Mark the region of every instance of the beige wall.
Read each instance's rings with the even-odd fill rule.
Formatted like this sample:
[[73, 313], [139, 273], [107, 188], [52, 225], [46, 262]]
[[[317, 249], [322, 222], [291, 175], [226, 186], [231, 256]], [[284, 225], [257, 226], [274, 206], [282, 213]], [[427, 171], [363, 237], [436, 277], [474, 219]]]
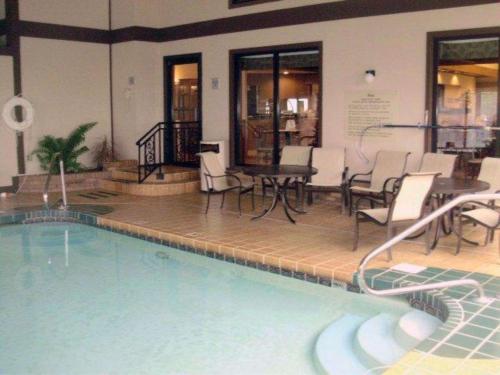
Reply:
[[19, 5], [20, 19], [24, 20], [84, 27], [103, 29], [108, 29], [108, 0], [19, 0]]
[[[16, 136], [14, 131], [7, 127], [2, 118], [0, 116], [0, 138], [1, 142], [0, 147], [0, 186], [10, 186], [12, 183], [12, 176], [16, 175], [17, 171], [16, 140]], [[13, 66], [12, 57], [4, 56], [0, 56], [0, 103], [3, 104], [14, 95], [13, 79]]]
[[[113, 45], [113, 87], [114, 103], [119, 104], [119, 109], [114, 111], [115, 137], [115, 145], [120, 157], [137, 159], [137, 153], [135, 141], [157, 122], [163, 121], [163, 86], [156, 81], [158, 77], [162, 80], [162, 59], [157, 53], [157, 45], [152, 43], [129, 42]], [[130, 84], [129, 78], [134, 79], [134, 84]]]
[[[355, 152], [356, 139], [348, 138], [345, 134], [345, 92], [352, 90], [377, 90], [395, 92], [399, 98], [399, 113], [396, 118], [397, 122], [415, 124], [424, 121], [426, 54], [426, 33], [432, 31], [499, 26], [500, 4], [488, 5], [353, 19], [236, 33], [164, 43], [159, 45], [140, 43], [142, 51], [149, 50], [147, 69], [136, 69], [134, 73], [138, 82], [145, 80], [152, 85], [144, 94], [161, 109], [163, 90], [162, 56], [199, 52], [203, 53], [203, 133], [205, 139], [229, 139], [229, 72], [228, 51], [232, 49], [316, 41], [323, 41], [323, 142], [325, 146], [348, 146], [348, 162], [352, 171], [368, 170], [369, 166], [364, 164]], [[423, 132], [419, 130], [394, 130], [394, 135], [384, 139], [367, 139], [364, 150], [370, 158], [381, 148], [413, 151], [409, 169], [415, 168], [423, 150]], [[162, 111], [155, 110], [140, 116], [139, 90], [135, 97], [136, 119], [123, 118], [116, 128], [117, 137], [132, 140], [155, 122], [162, 120]], [[114, 103], [115, 114], [132, 109], [129, 102], [117, 94]], [[375, 82], [369, 86], [363, 81], [363, 72], [368, 69], [375, 69], [377, 73]], [[115, 71], [115, 85], [125, 82], [128, 73], [124, 66], [120, 71]], [[211, 80], [214, 76], [220, 79], [220, 89], [211, 90]], [[120, 145], [133, 154], [135, 147], [132, 142]], [[118, 45], [114, 50], [126, 48]], [[152, 119], [153, 113], [160, 117]]]
[[[27, 156], [36, 146], [37, 142], [43, 135], [66, 136], [77, 126], [83, 123], [97, 121], [98, 125], [89, 132], [86, 144], [91, 147], [102, 138], [110, 135], [109, 69], [108, 60], [108, 45], [29, 38], [21, 38], [22, 77], [23, 91], [24, 96], [32, 102], [36, 112], [34, 125], [25, 132], [25, 151]], [[27, 161], [27, 174], [40, 173], [38, 160], [34, 157]], [[88, 153], [80, 158], [84, 164], [91, 166], [91, 158]]]

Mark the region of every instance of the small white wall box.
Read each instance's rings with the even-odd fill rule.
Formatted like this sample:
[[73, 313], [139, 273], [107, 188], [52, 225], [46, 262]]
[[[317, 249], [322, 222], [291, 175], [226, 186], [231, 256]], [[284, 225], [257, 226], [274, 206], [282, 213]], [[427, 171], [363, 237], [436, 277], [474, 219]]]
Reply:
[[[214, 141], [200, 141], [200, 152], [207, 152], [211, 151], [216, 153], [219, 161], [224, 168], [227, 168], [227, 163], [226, 154], [227, 152], [226, 141], [220, 140]], [[204, 175], [205, 171], [203, 164], [200, 164], [200, 169], [201, 191], [207, 192], [207, 185], [206, 180]]]

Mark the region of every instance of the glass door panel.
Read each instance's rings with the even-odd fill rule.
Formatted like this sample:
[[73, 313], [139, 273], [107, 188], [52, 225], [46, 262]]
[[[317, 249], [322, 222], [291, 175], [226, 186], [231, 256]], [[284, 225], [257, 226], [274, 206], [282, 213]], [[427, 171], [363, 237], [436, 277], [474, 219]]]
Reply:
[[269, 54], [238, 57], [237, 65], [239, 76], [239, 82], [237, 95], [238, 111], [236, 129], [236, 164], [252, 165], [259, 164], [271, 164], [273, 160], [273, 99], [274, 95], [273, 76], [273, 55]]
[[488, 156], [500, 156], [500, 141], [499, 132], [489, 130], [490, 126], [498, 126], [498, 118], [499, 62], [499, 38], [442, 41], [439, 44], [439, 56], [436, 81], [436, 103], [435, 112], [437, 125], [450, 128], [440, 129], [435, 133], [436, 148], [439, 152], [452, 153], [459, 155], [459, 174], [465, 173], [471, 159], [478, 159]]
[[318, 146], [320, 81], [319, 62], [319, 51], [301, 51], [302, 52], [279, 53], [279, 105], [280, 111], [279, 130], [279, 144], [280, 150], [286, 145]]
[[166, 159], [168, 163], [189, 166], [196, 166], [198, 163], [197, 153], [199, 152], [199, 145], [201, 138], [201, 54], [190, 55], [174, 56], [165, 58], [166, 76], [167, 77], [165, 90], [166, 96], [166, 136], [165, 143]]

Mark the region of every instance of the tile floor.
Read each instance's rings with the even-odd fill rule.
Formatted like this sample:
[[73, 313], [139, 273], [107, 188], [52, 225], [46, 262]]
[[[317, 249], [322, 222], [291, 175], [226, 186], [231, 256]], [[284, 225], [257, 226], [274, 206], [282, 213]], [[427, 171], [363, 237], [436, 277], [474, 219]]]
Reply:
[[[352, 218], [342, 214], [337, 202], [322, 200], [307, 208], [308, 214], [296, 215], [297, 225], [291, 224], [286, 218], [280, 206], [268, 217], [252, 221], [251, 216], [263, 209], [260, 197], [256, 197], [257, 206], [255, 213], [251, 211], [249, 197], [243, 196], [243, 216], [239, 216], [236, 207], [236, 196], [230, 193], [223, 210], [219, 209], [220, 197], [213, 199], [208, 215], [203, 214], [206, 196], [198, 193], [159, 197], [142, 197], [122, 194], [93, 199], [85, 197], [90, 192], [75, 192], [69, 194], [69, 202], [75, 204], [107, 205], [113, 208], [112, 212], [101, 216], [104, 224], [126, 230], [133, 226], [135, 230], [142, 230], [146, 234], [170, 234], [188, 245], [259, 263], [350, 283], [360, 260], [368, 252], [385, 240], [385, 229], [370, 223], [361, 225], [359, 249], [355, 252], [351, 251], [352, 241]], [[481, 272], [500, 277], [499, 236], [494, 241], [486, 246], [473, 247], [465, 244], [459, 256], [454, 255], [456, 239], [452, 236], [441, 239], [438, 246], [430, 256], [426, 256], [423, 239], [402, 242], [393, 250], [394, 260], [388, 263], [384, 255], [372, 262], [371, 267], [386, 267], [403, 262], [442, 268], [450, 268], [473, 272]], [[0, 210], [7, 210], [15, 207], [40, 205], [41, 201], [39, 194], [19, 194], [0, 200]], [[468, 238], [484, 241], [484, 229], [467, 226], [465, 232]]]

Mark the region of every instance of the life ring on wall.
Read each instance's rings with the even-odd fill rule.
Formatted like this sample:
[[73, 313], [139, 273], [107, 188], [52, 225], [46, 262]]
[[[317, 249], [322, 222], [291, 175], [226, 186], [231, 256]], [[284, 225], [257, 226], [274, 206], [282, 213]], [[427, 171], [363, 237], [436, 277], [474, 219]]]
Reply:
[[[23, 131], [27, 129], [32, 126], [34, 119], [34, 109], [31, 103], [26, 99], [22, 97], [16, 96], [7, 101], [4, 106], [2, 112], [2, 116], [7, 126], [16, 131]], [[17, 121], [14, 111], [16, 107], [21, 107], [23, 112], [24, 117], [24, 121]]]

